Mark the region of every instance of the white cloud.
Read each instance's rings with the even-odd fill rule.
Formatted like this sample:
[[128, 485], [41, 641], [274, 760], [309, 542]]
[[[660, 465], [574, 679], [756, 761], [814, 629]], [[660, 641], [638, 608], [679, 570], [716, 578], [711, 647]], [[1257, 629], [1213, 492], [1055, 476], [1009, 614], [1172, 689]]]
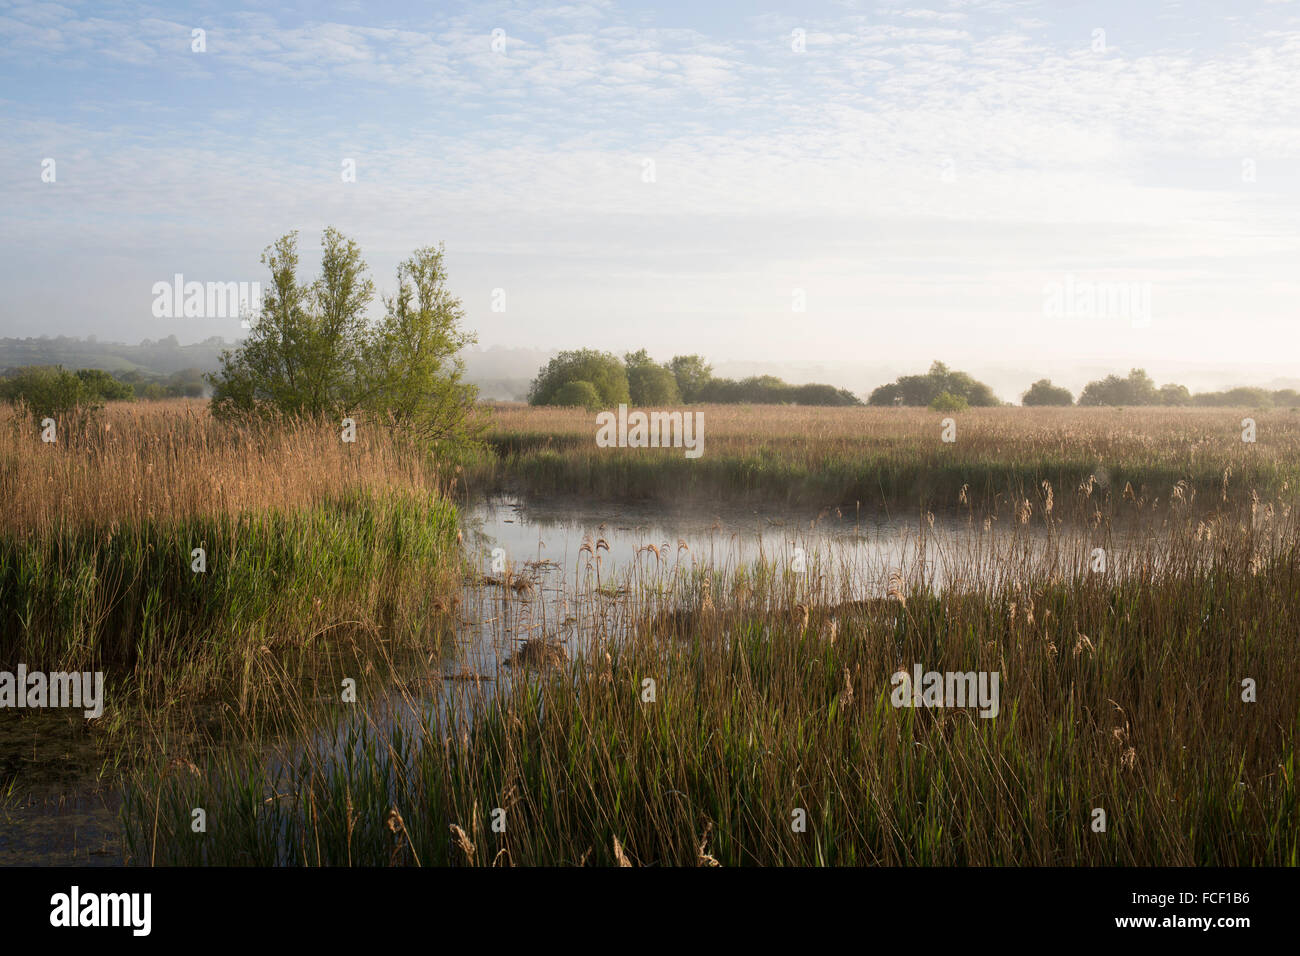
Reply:
[[[961, 310], [982, 314], [984, 331], [1021, 328], [1043, 278], [1069, 271], [1146, 276], [1177, 309], [1177, 321], [1212, 323], [1228, 303], [1262, 328], [1293, 309], [1300, 149], [1300, 34], [1279, 24], [1214, 50], [1139, 48], [1093, 54], [1077, 30], [1068, 43], [1051, 36], [1050, 7], [949, 2], [944, 9], [865, 9], [864, 18], [811, 23], [780, 14], [751, 18], [733, 35], [642, 24], [602, 1], [517, 11], [494, 6], [478, 17], [372, 27], [331, 21], [283, 25], [269, 14], [212, 15], [206, 55], [190, 53], [188, 23], [81, 14], [62, 6], [9, 7], [0, 19], [0, 67], [13, 72], [34, 55], [104, 78], [86, 97], [1, 102], [7, 133], [0, 159], [0, 201], [23, 246], [8, 238], [9, 283], [31, 282], [33, 254], [103, 262], [106, 250], [140, 275], [104, 298], [102, 313], [123, 324], [146, 314], [129, 292], [152, 275], [256, 267], [257, 251], [278, 232], [334, 224], [358, 236], [382, 278], [408, 249], [443, 237], [471, 315], [487, 323], [484, 342], [634, 344], [652, 321], [680, 336], [734, 337], [744, 327], [768, 329], [767, 350], [813, 354], [830, 340], [862, 353], [876, 347], [861, 331], [862, 315], [888, 325], [888, 342], [928, 347], [937, 327], [977, 348]], [[790, 285], [807, 284], [812, 303], [801, 346], [780, 338]], [[482, 315], [479, 293], [494, 286], [519, 287], [508, 317]], [[41, 183], [36, 162], [47, 154], [59, 157], [58, 189]], [[340, 182], [341, 158], [357, 160], [358, 182]], [[793, 26], [807, 30], [806, 53], [789, 49]], [[506, 53], [491, 50], [491, 29], [506, 30]], [[655, 160], [656, 182], [642, 182], [643, 159]], [[1256, 161], [1257, 181], [1242, 182], [1242, 162]], [[1, 310], [31, 303], [31, 288]]]

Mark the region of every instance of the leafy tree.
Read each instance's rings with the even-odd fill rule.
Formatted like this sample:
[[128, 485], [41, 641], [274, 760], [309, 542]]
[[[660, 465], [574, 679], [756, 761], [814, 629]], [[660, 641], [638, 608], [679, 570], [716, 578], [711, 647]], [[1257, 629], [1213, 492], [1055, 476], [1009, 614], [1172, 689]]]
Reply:
[[790, 387], [793, 402], [800, 405], [833, 406], [853, 406], [862, 404], [858, 397], [848, 390], [824, 384], [807, 384]]
[[419, 248], [397, 268], [397, 294], [384, 298], [386, 314], [370, 334], [361, 340], [361, 353], [365, 371], [360, 399], [365, 406], [383, 413], [394, 422], [432, 441], [465, 441], [476, 437], [479, 425], [469, 417], [478, 389], [463, 381], [464, 365], [458, 354], [477, 339], [460, 327], [465, 315], [461, 303], [447, 291], [443, 246]]
[[321, 274], [309, 284], [300, 279], [296, 231], [285, 235], [268, 247], [261, 258], [272, 274], [258, 320], [238, 350], [221, 354], [221, 370], [211, 378], [214, 411], [221, 417], [325, 416], [330, 418], [363, 417], [401, 427], [433, 441], [455, 441], [473, 437], [474, 423], [469, 419], [476, 391], [462, 381], [463, 367], [455, 354], [475, 339], [459, 327], [464, 315], [460, 304], [446, 289], [441, 247], [421, 248], [397, 267], [397, 293], [383, 300], [387, 311], [380, 322], [369, 321], [366, 312], [376, 292], [357, 244], [330, 227], [323, 232]]
[[935, 397], [928, 406], [931, 410], [941, 412], [957, 412], [966, 410], [969, 406], [968, 400], [963, 396], [944, 391]]
[[558, 390], [569, 381], [588, 381], [596, 390], [604, 407], [631, 403], [627, 372], [622, 360], [611, 353], [586, 349], [562, 352], [548, 362], [531, 384], [527, 401], [534, 405], [554, 405]]
[[697, 354], [676, 356], [668, 363], [675, 377], [682, 400], [686, 402], [695, 402], [700, 400], [699, 395], [712, 378], [712, 366]]
[[1274, 395], [1265, 389], [1249, 387], [1239, 387], [1219, 392], [1198, 393], [1193, 399], [1193, 404], [1201, 406], [1268, 408], [1274, 404]]
[[780, 403], [789, 401], [789, 386], [779, 378], [769, 375], [751, 376], [741, 380], [739, 384], [739, 392], [742, 401], [753, 403]]
[[680, 403], [680, 394], [676, 378], [670, 367], [653, 361], [644, 348], [634, 353], [626, 353], [625, 360], [631, 403], [640, 406], [668, 406]]
[[87, 422], [102, 405], [103, 399], [89, 389], [82, 378], [60, 366], [27, 366], [19, 369], [0, 383], [0, 397], [16, 408], [24, 410], [37, 422], [46, 417], [54, 418], [65, 431], [72, 430]]
[[731, 404], [745, 402], [744, 388], [740, 382], [734, 379], [718, 378], [712, 378], [701, 386], [695, 394], [695, 400], [699, 402], [718, 404]]
[[1104, 379], [1088, 383], [1080, 395], [1078, 402], [1080, 406], [1122, 405], [1141, 406], [1160, 404], [1159, 392], [1149, 375], [1142, 369], [1132, 369], [1126, 379], [1113, 374]]
[[1001, 404], [990, 387], [974, 379], [966, 373], [952, 371], [943, 362], [935, 361], [925, 375], [902, 376], [894, 382], [883, 385], [873, 390], [868, 399], [868, 404], [875, 406], [889, 406], [899, 404], [911, 406], [927, 406], [942, 393], [946, 392], [966, 399], [970, 406], [995, 406]]
[[1192, 400], [1189, 390], [1185, 386], [1174, 384], [1167, 384], [1160, 387], [1158, 392], [1160, 404], [1166, 406], [1186, 406], [1191, 404]]
[[769, 375], [749, 377], [739, 381], [721, 378], [713, 378], [704, 385], [698, 394], [699, 400], [712, 403], [789, 404], [839, 406], [862, 404], [850, 391], [823, 384], [791, 385], [776, 377]]
[[116, 378], [108, 372], [101, 369], [80, 369], [75, 373], [85, 386], [89, 394], [105, 401], [133, 400], [134, 396], [134, 389], [126, 383]]
[[168, 378], [166, 386], [169, 393], [177, 396], [190, 397], [201, 397], [204, 393], [204, 377], [202, 371], [196, 368], [187, 368], [175, 373]]
[[601, 407], [601, 398], [595, 387], [590, 382], [582, 381], [570, 381], [561, 386], [555, 393], [551, 404], [562, 406], [580, 406], [585, 408], [589, 411], [595, 411]]
[[1035, 382], [1022, 396], [1021, 403], [1025, 406], [1069, 406], [1073, 404], [1073, 397], [1070, 391], [1064, 387], [1054, 386], [1049, 379], [1042, 379]]

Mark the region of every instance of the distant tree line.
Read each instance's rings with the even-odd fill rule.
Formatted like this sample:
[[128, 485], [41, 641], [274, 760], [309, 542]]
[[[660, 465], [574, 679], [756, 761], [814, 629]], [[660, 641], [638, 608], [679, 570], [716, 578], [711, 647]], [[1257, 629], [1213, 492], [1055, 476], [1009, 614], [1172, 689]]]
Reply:
[[155, 341], [147, 339], [136, 345], [99, 340], [92, 334], [84, 339], [65, 336], [33, 338], [0, 338], [0, 369], [15, 369], [36, 366], [62, 366], [69, 369], [100, 368], [115, 372], [138, 371], [159, 378], [193, 368], [209, 371], [217, 367], [221, 352], [231, 345], [219, 336], [189, 345], [181, 345], [174, 334]]
[[[1192, 394], [1187, 387], [1177, 384], [1157, 385], [1144, 369], [1132, 369], [1126, 378], [1114, 374], [1088, 383], [1078, 397], [1078, 406], [1271, 407], [1300, 407], [1300, 392], [1294, 389], [1271, 390], [1255, 387], [1239, 387], [1227, 390]], [[1028, 406], [1068, 406], [1076, 403], [1072, 395], [1066, 388], [1053, 385], [1047, 378], [1034, 383], [1022, 396], [1022, 404]]]
[[848, 390], [821, 384], [793, 385], [768, 374], [736, 380], [713, 376], [712, 366], [699, 355], [677, 355], [668, 363], [656, 363], [644, 349], [619, 357], [612, 353], [587, 349], [562, 352], [542, 368], [528, 391], [529, 404], [579, 406], [592, 410], [623, 404], [658, 408], [683, 403], [711, 403], [784, 404], [841, 406], [860, 405], [861, 401]]
[[134, 370], [113, 373], [115, 378], [128, 385], [133, 390], [134, 398], [152, 400], [180, 397], [198, 398], [203, 396], [207, 390], [203, 371], [197, 368], [187, 368], [161, 378], [156, 377]]

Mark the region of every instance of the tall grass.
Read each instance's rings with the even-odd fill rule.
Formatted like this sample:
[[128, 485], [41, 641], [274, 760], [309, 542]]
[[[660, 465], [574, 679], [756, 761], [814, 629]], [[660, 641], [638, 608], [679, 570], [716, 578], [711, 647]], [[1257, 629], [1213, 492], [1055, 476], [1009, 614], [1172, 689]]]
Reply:
[[[135, 859], [166, 863], [341, 865], [703, 865], [1004, 865], [1296, 865], [1300, 860], [1295, 750], [1300, 694], [1300, 558], [1293, 519], [1274, 512], [1256, 528], [1225, 517], [1170, 524], [1120, 571], [1093, 574], [1084, 548], [1070, 567], [1042, 567], [1015, 541], [996, 555], [1003, 572], [978, 586], [935, 593], [914, 578], [891, 599], [832, 609], [806, 590], [781, 596], [781, 577], [755, 572], [771, 592], [761, 596], [724, 579], [711, 582], [687, 629], [665, 629], [637, 608], [638, 591], [605, 588], [630, 605], [612, 616], [642, 623], [621, 637], [595, 625], [570, 666], [513, 679], [493, 695], [467, 687], [468, 702], [413, 694], [369, 713], [338, 707], [325, 731], [304, 727], [279, 761], [218, 760], [201, 773], [139, 778], [127, 794], [128, 842]], [[1001, 713], [986, 720], [972, 710], [895, 708], [889, 700], [891, 673], [916, 662], [928, 670], [997, 671], [1002, 676]], [[190, 833], [188, 807], [207, 808], [211, 836]], [[1245, 678], [1258, 683], [1258, 701], [1242, 702]], [[1106, 811], [1106, 832], [1092, 829], [1097, 808]], [[653, 702], [644, 698], [647, 677], [656, 683]]]
[[[361, 636], [428, 643], [444, 626], [460, 573], [456, 509], [441, 495], [439, 475], [427, 452], [384, 430], [359, 431], [356, 443], [345, 443], [332, 423], [307, 422], [271, 428], [231, 428], [214, 421], [201, 404], [182, 400], [143, 407], [114, 404], [93, 425], [56, 445], [44, 445], [27, 419], [11, 414], [0, 425], [0, 493], [7, 502], [0, 524], [0, 661], [46, 670], [104, 670], [118, 714], [125, 704], [221, 695], [247, 706], [249, 661], [260, 654], [320, 647]], [[194, 549], [203, 549], [206, 571], [194, 571]]]
[[[597, 449], [594, 416], [580, 409], [495, 406], [488, 441], [494, 452], [468, 469], [471, 488], [518, 488], [528, 493], [652, 497], [667, 501], [744, 498], [759, 503], [913, 508], [954, 502], [962, 488], [980, 506], [1033, 493], [1046, 480], [1058, 489], [1073, 488], [1093, 475], [1118, 497], [1128, 485], [1148, 502], [1181, 480], [1206, 503], [1225, 490], [1257, 489], [1262, 495], [1296, 487], [1300, 474], [1300, 413], [1290, 410], [1136, 408], [972, 409], [955, 415], [957, 440], [949, 444], [940, 440], [942, 414], [922, 409], [697, 406], [704, 421], [704, 454], [687, 460], [680, 449]], [[1241, 420], [1249, 416], [1257, 422], [1257, 441], [1243, 443]]]
[[[976, 410], [959, 414], [957, 443], [940, 443], [938, 416], [922, 411], [706, 408], [705, 458], [688, 462], [677, 450], [596, 450], [589, 415], [559, 410], [498, 410], [494, 453], [470, 464], [470, 488], [518, 482], [535, 491], [813, 502], [819, 506], [903, 505], [920, 513], [917, 567], [890, 572], [816, 565], [800, 577], [771, 564], [684, 568], [659, 551], [619, 576], [601, 575], [594, 545], [573, 584], [570, 626], [569, 661], [535, 670], [524, 655], [481, 676], [445, 666], [461, 564], [449, 476], [421, 449], [379, 430], [343, 444], [333, 422], [234, 430], [212, 420], [197, 403], [115, 408], [54, 446], [42, 444], [29, 419], [0, 415], [0, 662], [46, 669], [106, 669], [111, 714], [133, 714], [121, 818], [131, 860], [164, 864], [1145, 864], [1300, 864], [1295, 742], [1300, 726], [1300, 561], [1293, 488], [1300, 461], [1300, 423], [1286, 411], [1258, 412], [1258, 443], [1240, 441], [1240, 413], [1217, 410]], [[1001, 713], [892, 707], [890, 675], [919, 662], [926, 670], [999, 672]], [[960, 510], [974, 529], [964, 552], [929, 528], [926, 508]], [[481, 598], [483, 616], [504, 624], [533, 620], [500, 604], [530, 601], [529, 588], [506, 587]], [[930, 556], [949, 564], [942, 590], [923, 568]], [[1106, 573], [1088, 566], [1097, 544], [1113, 552]], [[339, 694], [341, 676], [358, 679], [358, 704]], [[193, 807], [207, 810], [207, 834], [191, 830]], [[206, 549], [208, 571], [191, 571], [193, 548]], [[1258, 683], [1258, 701], [1241, 700], [1245, 679]], [[1093, 831], [1094, 810], [1106, 811], [1107, 831]]]
[[343, 442], [337, 423], [307, 422], [277, 427], [234, 427], [214, 421], [203, 401], [177, 400], [144, 404], [111, 403], [92, 425], [53, 444], [41, 443], [37, 426], [11, 409], [0, 408], [0, 494], [7, 505], [0, 513], [0, 534], [22, 536], [68, 527], [113, 526], [128, 523], [312, 506], [344, 491], [365, 489], [376, 494], [395, 490], [435, 493], [449, 483], [432, 465], [428, 452], [382, 428], [359, 428], [354, 443]]

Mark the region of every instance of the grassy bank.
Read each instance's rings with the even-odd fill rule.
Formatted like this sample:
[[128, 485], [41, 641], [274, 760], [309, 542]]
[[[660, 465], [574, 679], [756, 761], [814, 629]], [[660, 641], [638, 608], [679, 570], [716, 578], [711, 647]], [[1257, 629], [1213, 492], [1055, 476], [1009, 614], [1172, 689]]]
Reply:
[[361, 430], [355, 443], [343, 443], [331, 424], [308, 424], [262, 429], [234, 429], [213, 421], [202, 404], [180, 401], [147, 407], [112, 405], [90, 429], [59, 445], [43, 445], [28, 421], [11, 414], [0, 425], [0, 495], [8, 502], [0, 526], [0, 661], [37, 670], [104, 671], [116, 719], [127, 708], [205, 697], [237, 701], [241, 707], [281, 691], [248, 681], [253, 658], [290, 651], [314, 652], [361, 637], [429, 644], [443, 628], [460, 573], [456, 509], [441, 495], [438, 476], [427, 454], [386, 433]]
[[[1295, 753], [1300, 693], [1300, 558], [1292, 522], [1260, 529], [1217, 518], [1168, 532], [1122, 576], [1090, 575], [1085, 566], [1045, 573], [1007, 551], [998, 584], [937, 595], [915, 588], [853, 610], [782, 606], [761, 612], [718, 579], [684, 638], [649, 624], [625, 640], [595, 641], [566, 666], [515, 680], [496, 697], [474, 696], [468, 723], [412, 695], [385, 718], [336, 707], [333, 724], [306, 733], [275, 767], [228, 758], [200, 772], [139, 779], [127, 795], [133, 856], [165, 863], [429, 865], [968, 864], [1297, 865], [1300, 845]], [[1000, 711], [990, 719], [968, 709], [897, 708], [890, 702], [891, 674], [918, 662], [927, 670], [999, 672]], [[189, 807], [207, 809], [209, 833], [191, 833]], [[640, 619], [635, 591], [621, 597], [627, 619]], [[1242, 701], [1244, 679], [1257, 682], [1257, 702]], [[1106, 813], [1105, 832], [1093, 830], [1098, 808]]]
[[[123, 524], [111, 531], [101, 525], [85, 525], [22, 538], [0, 539], [0, 660], [25, 662], [30, 669], [104, 671], [110, 684], [131, 684], [140, 690], [173, 694], [233, 678], [248, 654], [303, 646], [324, 635], [336, 640], [338, 627], [378, 631], [395, 640], [412, 627], [431, 633], [431, 624], [446, 610], [458, 571], [456, 510], [444, 500], [355, 494], [292, 512], [269, 511]], [[202, 547], [206, 553], [206, 571], [193, 571], [192, 550]]]
[[[1139, 499], [1166, 498], [1178, 481], [1205, 500], [1254, 489], [1264, 496], [1300, 486], [1300, 414], [1290, 410], [1047, 408], [972, 409], [955, 415], [955, 441], [942, 441], [944, 414], [915, 409], [694, 406], [704, 420], [704, 454], [687, 460], [680, 449], [598, 449], [593, 415], [580, 409], [497, 406], [488, 438], [493, 454], [481, 457], [466, 473], [470, 488], [511, 489], [542, 495], [569, 493], [607, 497], [644, 497], [676, 502], [725, 498], [767, 504], [877, 508], [950, 507], [962, 493], [981, 506], [1032, 495], [1046, 481], [1058, 489], [1073, 488], [1093, 476], [1101, 484], [1099, 501], [1111, 492], [1117, 500], [1128, 486]], [[1243, 418], [1256, 422], [1256, 442], [1242, 441]]]

